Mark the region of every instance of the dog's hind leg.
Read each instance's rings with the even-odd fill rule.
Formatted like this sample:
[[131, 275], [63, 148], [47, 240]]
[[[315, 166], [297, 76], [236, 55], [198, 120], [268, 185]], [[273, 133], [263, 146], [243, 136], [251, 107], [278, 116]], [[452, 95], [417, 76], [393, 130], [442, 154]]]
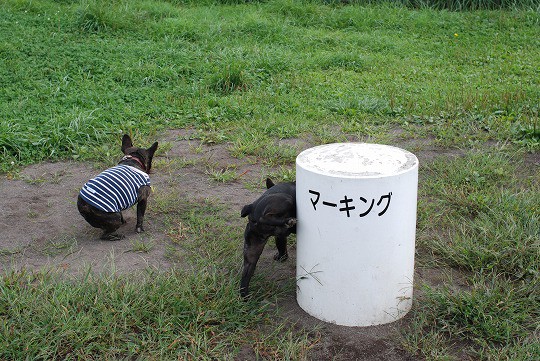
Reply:
[[121, 212], [110, 213], [108, 212], [104, 212], [95, 208], [90, 205], [79, 196], [77, 203], [78, 209], [80, 213], [91, 226], [97, 228], [102, 229], [104, 232], [100, 238], [103, 240], [119, 240], [123, 238], [123, 235], [113, 233], [123, 224], [126, 223]]
[[255, 271], [256, 265], [263, 250], [265, 245], [266, 241], [260, 242], [252, 242], [248, 245], [247, 240], [244, 244], [244, 261], [241, 282], [240, 288], [240, 292], [242, 297], [247, 297], [249, 293], [249, 284], [252, 277]]
[[125, 223], [125, 221], [121, 212], [117, 212], [113, 213], [108, 213], [107, 217], [103, 217], [102, 222], [99, 228], [105, 230], [100, 239], [110, 241], [115, 241], [123, 239], [125, 235], [115, 233], [118, 228]]
[[278, 251], [274, 256], [274, 260], [282, 262], [287, 260], [288, 258], [287, 245], [287, 236], [280, 235], [275, 237], [276, 247]]

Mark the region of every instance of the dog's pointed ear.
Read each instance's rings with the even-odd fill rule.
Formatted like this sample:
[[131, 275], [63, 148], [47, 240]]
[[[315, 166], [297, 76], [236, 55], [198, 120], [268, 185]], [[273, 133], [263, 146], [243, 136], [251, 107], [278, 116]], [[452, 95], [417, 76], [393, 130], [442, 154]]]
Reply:
[[152, 158], [154, 154], [158, 147], [158, 142], [155, 142], [151, 147], [147, 149], [148, 153], [150, 158]]
[[151, 168], [152, 164], [153, 157], [155, 152], [156, 151], [158, 146], [158, 142], [155, 142], [151, 147], [147, 149], [148, 156], [147, 165], [147, 173], [150, 173]]
[[122, 145], [121, 149], [124, 154], [125, 154], [125, 150], [131, 147], [133, 147], [133, 144], [131, 139], [129, 135], [125, 134], [124, 135], [122, 139]]
[[245, 217], [249, 214], [251, 213], [253, 207], [252, 204], [249, 204], [244, 206], [241, 211], [241, 217]]
[[269, 189], [275, 185], [273, 181], [269, 178], [267, 178], [266, 181], [266, 185], [267, 189]]

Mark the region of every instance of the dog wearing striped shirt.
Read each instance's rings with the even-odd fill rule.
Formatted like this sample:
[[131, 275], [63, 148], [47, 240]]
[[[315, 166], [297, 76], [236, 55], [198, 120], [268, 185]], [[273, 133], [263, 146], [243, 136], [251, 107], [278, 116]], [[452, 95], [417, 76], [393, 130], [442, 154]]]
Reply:
[[124, 236], [116, 232], [120, 226], [126, 223], [121, 212], [137, 203], [137, 220], [135, 229], [137, 233], [144, 232], [143, 221], [147, 205], [147, 200], [151, 192], [149, 175], [154, 154], [158, 146], [157, 141], [148, 149], [133, 146], [130, 135], [123, 135], [121, 149], [124, 155], [117, 166], [107, 169], [84, 184], [78, 196], [77, 206], [80, 213], [91, 226], [102, 229], [104, 232], [100, 239], [112, 241], [122, 239]]

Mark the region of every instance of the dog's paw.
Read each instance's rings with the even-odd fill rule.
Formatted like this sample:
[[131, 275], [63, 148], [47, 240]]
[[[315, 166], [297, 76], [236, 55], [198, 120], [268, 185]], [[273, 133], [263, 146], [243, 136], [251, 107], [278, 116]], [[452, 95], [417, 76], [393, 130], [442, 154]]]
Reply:
[[282, 255], [281, 256], [279, 252], [275, 254], [273, 258], [276, 261], [283, 262], [287, 260], [288, 258], [288, 254], [286, 253]]
[[136, 227], [136, 233], [141, 233], [145, 231], [143, 227], [141, 225], [140, 227]]
[[246, 301], [250, 298], [250, 295], [248, 287], [247, 286], [245, 287], [240, 287], [240, 294], [243, 300]]
[[294, 227], [297, 223], [297, 219], [295, 218], [289, 218], [286, 222], [285, 224], [286, 228], [290, 228]]

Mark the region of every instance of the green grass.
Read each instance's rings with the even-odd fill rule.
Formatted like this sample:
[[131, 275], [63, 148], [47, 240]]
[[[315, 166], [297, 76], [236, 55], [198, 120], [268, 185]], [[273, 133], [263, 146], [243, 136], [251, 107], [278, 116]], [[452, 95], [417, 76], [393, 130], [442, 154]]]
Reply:
[[64, 237], [59, 237], [55, 239], [48, 240], [45, 244], [40, 250], [43, 253], [49, 256], [57, 255], [66, 251], [72, 254], [74, 247], [78, 246], [77, 245], [77, 241], [75, 238], [68, 236], [62, 236]]
[[[234, 275], [214, 268], [206, 269], [201, 268], [194, 272], [149, 273], [131, 277], [94, 277], [90, 274], [82, 281], [61, 281], [43, 273], [34, 274], [16, 273], [5, 275], [1, 280], [2, 297], [0, 304], [1, 326], [0, 359], [86, 359], [91, 358], [110, 359], [138, 357], [154, 359], [232, 359], [232, 355], [243, 345], [264, 341], [252, 334], [267, 312], [267, 305], [256, 302], [245, 302], [239, 299]], [[281, 342], [282, 333], [265, 334], [264, 345], [277, 344]], [[299, 349], [306, 340], [294, 341]], [[294, 337], [289, 330], [284, 330], [284, 334]]]
[[432, 223], [436, 209], [440, 212], [435, 226], [426, 225], [435, 237], [428, 240], [429, 246], [452, 266], [472, 271], [494, 272], [499, 275], [519, 279], [538, 276], [538, 265], [540, 261], [540, 231], [538, 227], [540, 223], [540, 187], [533, 181], [538, 174], [531, 175], [525, 184], [517, 176], [516, 160], [504, 155], [477, 151], [449, 162], [445, 160], [431, 164], [422, 191], [428, 196], [437, 198], [423, 210], [429, 219], [421, 218], [421, 222]]
[[233, 182], [239, 179], [240, 176], [234, 168], [235, 167], [228, 167], [219, 169], [210, 168], [207, 172], [207, 173], [212, 180], [223, 183]]
[[[424, 285], [422, 299], [415, 313], [413, 327], [418, 332], [406, 335], [406, 344], [424, 355], [442, 359], [453, 353], [441, 352], [453, 342], [468, 342], [462, 350], [481, 359], [494, 360], [531, 360], [539, 354], [537, 329], [540, 325], [540, 272], [538, 266], [540, 262], [540, 187], [537, 181], [540, 174], [536, 168], [531, 173], [520, 173], [520, 169], [526, 169], [519, 160], [503, 152], [471, 151], [460, 157], [433, 162], [425, 169], [423, 185], [420, 189], [420, 198], [429, 201], [419, 203], [419, 252], [432, 254], [431, 261], [441, 268], [458, 270], [463, 274], [462, 286], [457, 286], [451, 279], [441, 286]], [[418, 334], [432, 335], [418, 340]]]
[[198, 6], [181, 2], [98, 0], [60, 2], [9, 0], [1, 4], [0, 36], [5, 39], [0, 48], [0, 132], [1, 170], [6, 171], [16, 166], [49, 158], [108, 159], [120, 133], [127, 132], [148, 136], [162, 128], [190, 126], [221, 132], [214, 141], [241, 141], [244, 133], [252, 133], [257, 139], [297, 137], [309, 133], [322, 124], [335, 126], [357, 134], [376, 133], [380, 126], [422, 123], [425, 132], [449, 144], [459, 143], [464, 128], [468, 137], [532, 143], [533, 149], [538, 149], [539, 54], [538, 12], [532, 11], [485, 11], [456, 13], [426, 9], [412, 10], [398, 5], [360, 6], [339, 6], [281, 0], [242, 5]]
[[[153, 141], [163, 130], [190, 127], [201, 144], [227, 143], [231, 156], [256, 158], [274, 180], [294, 180], [293, 162], [299, 149], [279, 140], [299, 137], [316, 144], [355, 139], [386, 143], [429, 144], [443, 155], [420, 165], [417, 268], [450, 271], [460, 278], [419, 284], [412, 316], [403, 338], [404, 348], [427, 359], [453, 360], [464, 356], [485, 360], [529, 360], [538, 358], [540, 241], [538, 152], [540, 148], [539, 102], [540, 96], [540, 18], [537, 1], [425, 1], [371, 2], [269, 0], [265, 1], [47, 0], [5, 0], [0, 7], [0, 172], [13, 174], [23, 165], [49, 160], [72, 159], [110, 163], [117, 157], [120, 134], [130, 133], [142, 143]], [[73, 279], [42, 273], [6, 273], [0, 280], [0, 359], [109, 358], [136, 358], [233, 359], [241, 347], [249, 347], [263, 359], [303, 359], [317, 338], [277, 318], [269, 303], [294, 290], [293, 283], [284, 290], [256, 273], [253, 289], [261, 289], [249, 303], [240, 301], [237, 292], [242, 228], [223, 222], [226, 209], [205, 199], [193, 204], [177, 194], [157, 196], [152, 209], [163, 218], [170, 245], [167, 256], [190, 267], [135, 277], [114, 276]], [[220, 182], [235, 181], [240, 176], [235, 169], [208, 166], [208, 177]], [[166, 170], [190, 165], [188, 160], [158, 158], [156, 167]], [[49, 242], [43, 252], [54, 254], [72, 246], [69, 238]], [[132, 251], [149, 252], [153, 244], [135, 240]], [[506, 10], [447, 11], [494, 7]]]
[[153, 242], [145, 242], [141, 240], [135, 240], [133, 241], [132, 242], [132, 249], [130, 249], [134, 252], [141, 253], [147, 253], [151, 251], [154, 247], [154, 246]]

